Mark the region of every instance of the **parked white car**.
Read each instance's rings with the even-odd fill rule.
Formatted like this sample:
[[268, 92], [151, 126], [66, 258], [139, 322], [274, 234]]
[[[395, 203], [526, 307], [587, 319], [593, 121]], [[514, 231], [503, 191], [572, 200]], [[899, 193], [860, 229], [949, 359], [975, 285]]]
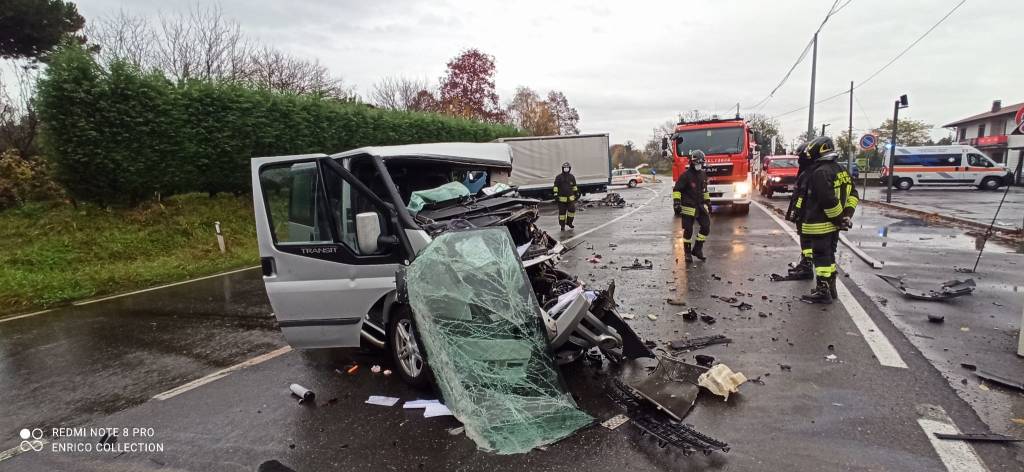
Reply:
[[640, 173], [638, 169], [634, 168], [621, 168], [612, 170], [611, 185], [626, 185], [631, 188], [635, 187], [639, 184], [644, 183], [645, 179], [644, 175]]

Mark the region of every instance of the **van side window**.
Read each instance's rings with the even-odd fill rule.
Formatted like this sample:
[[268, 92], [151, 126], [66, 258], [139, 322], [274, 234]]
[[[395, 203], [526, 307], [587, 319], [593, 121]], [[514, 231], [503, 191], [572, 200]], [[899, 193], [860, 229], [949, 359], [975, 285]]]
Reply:
[[322, 190], [323, 186], [315, 162], [305, 162], [266, 166], [260, 170], [260, 182], [266, 202], [272, 231], [278, 244], [303, 243], [323, 243], [332, 242], [325, 210], [326, 204]]
[[993, 165], [986, 157], [979, 154], [974, 153], [970, 153], [967, 157], [968, 157], [968, 165], [975, 167], [992, 167]]

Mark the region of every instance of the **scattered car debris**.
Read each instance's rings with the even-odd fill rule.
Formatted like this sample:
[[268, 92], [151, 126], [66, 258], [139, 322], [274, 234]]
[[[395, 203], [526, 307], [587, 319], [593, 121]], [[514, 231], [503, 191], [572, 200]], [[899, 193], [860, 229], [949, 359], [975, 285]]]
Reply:
[[713, 298], [716, 298], [721, 301], [728, 304], [732, 305], [737, 303], [739, 299], [732, 297], [717, 297], [713, 296]]
[[262, 463], [257, 467], [257, 472], [295, 472], [295, 470], [285, 465], [277, 460], [270, 460]]
[[701, 366], [706, 367], [711, 367], [715, 360], [713, 356], [698, 354], [694, 356], [694, 358], [696, 363]]
[[920, 300], [935, 300], [939, 301], [946, 300], [957, 297], [972, 294], [976, 287], [974, 279], [967, 279], [963, 281], [957, 280], [953, 280], [942, 283], [939, 290], [931, 290], [925, 291], [907, 287], [902, 277], [891, 276], [880, 274], [875, 274], [880, 278], [895, 288], [908, 298]]
[[937, 433], [933, 433], [936, 438], [946, 440], [980, 441], [981, 442], [1024, 442], [1024, 439], [1017, 438], [1001, 434], [993, 433], [965, 433], [959, 434]]
[[587, 263], [588, 262], [597, 264], [602, 262], [602, 257], [599, 255], [595, 254], [586, 258]]
[[607, 193], [603, 198], [595, 200], [584, 200], [580, 202], [582, 207], [587, 208], [602, 206], [617, 208], [623, 208], [626, 204], [625, 199], [618, 193], [611, 192], [613, 193]]
[[961, 363], [960, 366], [965, 369], [972, 371], [976, 371], [977, 367], [975, 364], [967, 363]]
[[665, 448], [670, 445], [680, 449], [686, 456], [698, 451], [705, 455], [709, 455], [716, 451], [729, 452], [729, 446], [725, 443], [698, 432], [689, 426], [673, 421], [659, 409], [648, 400], [640, 395], [617, 379], [613, 379], [606, 391], [609, 397], [621, 407], [625, 409], [633, 424], [641, 431], [641, 435], [649, 434], [657, 440], [659, 447]]
[[635, 258], [632, 265], [619, 268], [622, 270], [653, 270], [653, 262], [647, 259], [645, 259], [642, 264], [639, 259]]
[[463, 426], [459, 426], [454, 428], [448, 429], [448, 434], [454, 436], [464, 433], [465, 429]]
[[665, 300], [669, 305], [678, 306], [685, 306], [686, 302], [675, 300], [670, 298], [666, 298]]
[[681, 421], [693, 406], [699, 393], [699, 389], [696, 383], [698, 377], [708, 369], [704, 367], [687, 363], [679, 359], [669, 356], [658, 356], [658, 363], [651, 374], [641, 381], [629, 385], [635, 392], [648, 400], [657, 408], [677, 421]]
[[1003, 375], [986, 371], [979, 368], [974, 372], [977, 376], [982, 378], [999, 384], [1005, 386], [1020, 390], [1024, 390], [1024, 381], [1017, 379], [1012, 379]]
[[635, 319], [635, 314], [629, 313], [623, 313], [625, 314], [621, 314], [621, 318], [625, 320], [631, 320]]
[[372, 373], [377, 374], [382, 372], [382, 370], [381, 366], [377, 365], [373, 365], [370, 370], [371, 370]]
[[403, 405], [403, 409], [415, 409], [426, 408], [427, 405], [440, 403], [440, 401], [435, 399], [429, 399], [425, 400], [423, 399], [418, 400], [406, 401]]
[[381, 396], [375, 395], [371, 395], [364, 403], [373, 405], [386, 406], [390, 407], [395, 405], [400, 399], [395, 397]]
[[738, 309], [742, 311], [750, 310], [754, 307], [753, 306], [745, 302], [741, 302], [733, 305], [729, 305], [731, 306]]
[[727, 402], [729, 394], [738, 392], [738, 387], [748, 380], [742, 373], [732, 371], [729, 367], [724, 364], [718, 364], [712, 367], [698, 378], [697, 384], [715, 394], [724, 397]]
[[629, 417], [624, 414], [619, 414], [602, 422], [600, 425], [610, 430], [614, 430], [629, 421]]
[[681, 315], [685, 321], [696, 321], [699, 317], [699, 313], [695, 309], [691, 308], [689, 310], [682, 312], [677, 313], [677, 315]]
[[393, 371], [389, 369], [386, 369], [382, 371], [382, 375], [387, 376], [388, 376], [392, 375]]
[[653, 314], [649, 314], [648, 313], [647, 318], [653, 321], [657, 320], [659, 318], [655, 315]]
[[834, 354], [830, 354], [825, 356], [825, 359], [830, 362], [838, 362], [838, 357]]
[[696, 337], [683, 340], [671, 341], [670, 344], [671, 349], [676, 350], [694, 350], [717, 344], [727, 344], [733, 341], [729, 338], [720, 334], [706, 336]]
[[786, 364], [779, 364], [780, 370], [785, 371], [791, 371], [792, 367], [790, 365]]
[[928, 314], [927, 317], [928, 321], [932, 323], [940, 324], [944, 322], [944, 315], [932, 314]]
[[298, 397], [300, 404], [309, 401], [313, 400], [315, 397], [315, 393], [307, 388], [295, 383], [292, 383], [289, 388], [292, 394]]
[[700, 320], [710, 325], [711, 324], [715, 324], [716, 320], [713, 316], [704, 314], [706, 315], [700, 315]]
[[954, 271], [960, 273], [972, 273], [976, 272], [971, 268], [963, 267], [956, 267], [955, 266]]

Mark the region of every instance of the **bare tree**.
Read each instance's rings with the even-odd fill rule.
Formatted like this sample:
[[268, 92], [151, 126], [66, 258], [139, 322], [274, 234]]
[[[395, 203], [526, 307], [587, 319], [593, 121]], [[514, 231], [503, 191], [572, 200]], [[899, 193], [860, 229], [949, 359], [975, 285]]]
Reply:
[[416, 104], [419, 91], [428, 91], [431, 87], [427, 80], [413, 79], [402, 77], [385, 77], [375, 84], [369, 98], [372, 104], [380, 108], [396, 110], [408, 110]]
[[249, 72], [245, 82], [256, 87], [277, 92], [288, 92], [337, 99], [351, 99], [354, 94], [350, 87], [345, 86], [342, 80], [331, 76], [328, 70], [317, 61], [311, 61], [292, 56], [275, 49], [264, 46], [253, 53], [249, 62]]
[[[27, 160], [34, 156], [37, 152], [37, 139], [40, 126], [40, 121], [32, 101], [35, 93], [35, 86], [39, 73], [38, 65], [30, 62], [10, 61], [11, 73], [7, 76], [13, 76], [14, 80], [10, 88], [7, 83], [0, 81], [0, 151], [15, 149], [20, 157]], [[0, 73], [0, 79], [6, 74]]]
[[173, 78], [179, 81], [192, 79], [213, 80], [238, 80], [246, 78], [249, 68], [252, 47], [241, 31], [241, 25], [236, 21], [225, 17], [222, 8], [217, 4], [205, 7], [197, 5], [187, 12], [170, 15], [160, 14], [159, 27], [156, 31], [155, 65]]
[[156, 42], [156, 35], [148, 20], [144, 17], [131, 14], [122, 9], [113, 15], [96, 18], [88, 23], [86, 30], [86, 34], [90, 41], [99, 46], [97, 55], [100, 63], [106, 67], [115, 60], [123, 60], [141, 69], [147, 69], [154, 66]]

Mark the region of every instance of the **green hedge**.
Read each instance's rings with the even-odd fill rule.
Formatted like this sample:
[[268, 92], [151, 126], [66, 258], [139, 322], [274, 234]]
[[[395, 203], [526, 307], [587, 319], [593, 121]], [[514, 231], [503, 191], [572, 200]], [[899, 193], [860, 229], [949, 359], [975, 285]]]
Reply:
[[514, 127], [476, 122], [433, 114], [379, 110], [365, 105], [249, 89], [237, 85], [196, 81], [174, 84], [158, 72], [144, 72], [118, 62], [107, 70], [101, 69], [85, 51], [73, 46], [54, 53], [38, 88], [38, 108], [44, 125], [43, 144], [47, 155], [55, 164], [56, 177], [73, 197], [106, 205], [122, 203], [134, 204], [154, 196], [198, 191], [214, 194], [223, 192], [242, 193], [250, 191], [249, 161], [250, 157], [321, 152], [332, 153], [364, 146], [453, 141], [481, 142], [518, 134]]

